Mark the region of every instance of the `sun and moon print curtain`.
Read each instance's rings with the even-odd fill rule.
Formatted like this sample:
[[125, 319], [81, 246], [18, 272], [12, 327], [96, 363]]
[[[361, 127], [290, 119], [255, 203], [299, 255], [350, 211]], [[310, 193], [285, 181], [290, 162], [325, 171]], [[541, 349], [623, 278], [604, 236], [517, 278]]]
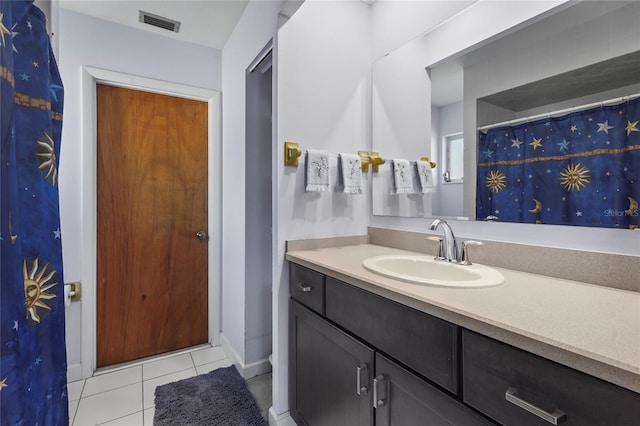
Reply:
[[0, 182], [1, 186], [0, 201], [1, 224], [0, 233], [0, 345], [0, 424], [5, 425], [67, 425], [68, 419], [63, 281], [58, 185], [58, 164], [62, 123], [63, 88], [46, 30], [44, 14], [30, 1], [4, 1], [0, 2], [0, 131], [1, 141]]
[[478, 220], [496, 215], [498, 221], [604, 227], [626, 229], [636, 229], [640, 224], [640, 213], [638, 209], [640, 194], [640, 98], [606, 106], [601, 106], [552, 118], [546, 118], [514, 126], [498, 127], [479, 133], [478, 170], [476, 210]]

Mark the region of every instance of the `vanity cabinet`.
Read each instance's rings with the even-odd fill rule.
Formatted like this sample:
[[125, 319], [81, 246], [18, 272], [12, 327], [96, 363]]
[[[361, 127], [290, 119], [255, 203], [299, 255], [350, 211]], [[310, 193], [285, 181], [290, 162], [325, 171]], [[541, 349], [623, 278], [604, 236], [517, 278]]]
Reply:
[[300, 277], [317, 277], [307, 268], [290, 262], [290, 342], [289, 362], [290, 410], [292, 418], [300, 425], [329, 425], [333, 426], [374, 425], [412, 426], [417, 424], [440, 425], [488, 425], [492, 423], [463, 404], [454, 393], [457, 389], [457, 376], [459, 329], [454, 325], [329, 277], [323, 280], [324, 306], [319, 309], [309, 309], [309, 294], [314, 291], [299, 292], [309, 284]]
[[587, 426], [592, 425], [628, 426], [640, 424], [640, 395], [522, 350], [464, 329], [463, 334], [463, 379], [464, 401], [504, 425], [539, 425], [554, 424]]

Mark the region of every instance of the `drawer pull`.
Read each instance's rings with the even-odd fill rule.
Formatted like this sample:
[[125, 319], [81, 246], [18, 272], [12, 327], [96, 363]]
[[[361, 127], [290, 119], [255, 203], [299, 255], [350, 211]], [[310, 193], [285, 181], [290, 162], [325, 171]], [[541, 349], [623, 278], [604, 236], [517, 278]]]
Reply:
[[[367, 387], [362, 385], [362, 380], [361, 376], [363, 371], [364, 372], [368, 372], [368, 365], [366, 363], [357, 367], [357, 395], [360, 395], [367, 394], [368, 390], [368, 388]], [[367, 374], [367, 385], [369, 381], [369, 378], [368, 373]]]
[[307, 285], [306, 284], [301, 282], [302, 283], [298, 283], [297, 286], [301, 291], [307, 293], [305, 292], [310, 292], [312, 291], [312, 287]]
[[378, 375], [380, 376], [375, 377], [373, 381], [373, 406], [374, 408], [378, 408], [384, 405], [385, 403], [384, 399], [380, 398], [379, 397], [378, 385], [383, 382], [384, 382], [385, 379], [383, 375]]
[[542, 419], [554, 425], [557, 425], [566, 420], [566, 415], [563, 411], [556, 409], [553, 413], [549, 413], [522, 399], [517, 396], [517, 389], [509, 387], [505, 393], [505, 399], [517, 406]]

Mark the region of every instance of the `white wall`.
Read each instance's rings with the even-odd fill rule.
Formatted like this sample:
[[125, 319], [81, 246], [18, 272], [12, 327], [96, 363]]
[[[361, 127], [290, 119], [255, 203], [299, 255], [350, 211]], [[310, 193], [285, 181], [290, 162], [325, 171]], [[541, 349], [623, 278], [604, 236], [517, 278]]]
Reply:
[[447, 19], [475, 2], [476, 0], [441, 1], [379, 0], [371, 5], [371, 20], [372, 30], [371, 34], [372, 46], [372, 57], [375, 61], [423, 33], [434, 28]]
[[222, 248], [222, 325], [223, 335], [236, 353], [241, 363], [245, 363], [247, 331], [257, 321], [261, 320], [257, 312], [246, 310], [246, 298], [257, 296], [246, 292], [245, 268], [246, 264], [245, 247], [245, 155], [252, 155], [245, 150], [245, 101], [246, 97], [245, 74], [247, 68], [262, 49], [275, 35], [278, 27], [279, 12], [284, 5], [285, 1], [261, 1], [249, 3], [222, 51], [223, 128], [223, 147], [222, 151], [223, 177], [222, 221], [223, 223]]
[[[65, 282], [81, 281], [82, 225], [81, 208], [85, 194], [82, 185], [82, 178], [87, 172], [82, 162], [84, 142], [81, 137], [81, 67], [85, 65], [213, 90], [221, 90], [221, 51], [190, 44], [79, 14], [63, 9], [59, 10], [59, 53], [58, 62], [65, 90], [64, 116], [60, 165], [60, 206]], [[70, 369], [80, 362], [81, 302], [74, 302], [66, 312], [68, 362]]]
[[278, 112], [276, 146], [277, 156], [277, 211], [276, 244], [274, 248], [274, 345], [273, 408], [278, 414], [288, 410], [288, 269], [284, 260], [286, 240], [296, 239], [366, 234], [369, 204], [367, 195], [348, 195], [341, 193], [306, 194], [303, 190], [304, 167], [285, 167], [282, 158], [283, 141], [294, 141], [300, 143], [302, 149], [325, 149], [334, 154], [341, 152], [354, 153], [369, 146], [370, 62], [370, 29], [368, 4], [359, 1], [341, 2], [308, 2], [304, 3], [296, 13], [279, 31], [277, 63], [277, 108]]

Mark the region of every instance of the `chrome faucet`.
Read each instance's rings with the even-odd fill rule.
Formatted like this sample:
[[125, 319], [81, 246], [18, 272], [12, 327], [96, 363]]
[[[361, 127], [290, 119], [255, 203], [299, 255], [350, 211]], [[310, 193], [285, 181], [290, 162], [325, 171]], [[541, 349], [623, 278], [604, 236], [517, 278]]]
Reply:
[[441, 219], [435, 219], [431, 224], [429, 228], [431, 230], [436, 230], [440, 226], [442, 227], [444, 235], [443, 242], [444, 253], [441, 254], [447, 262], [459, 262], [460, 258], [454, 233], [449, 225], [445, 220]]

